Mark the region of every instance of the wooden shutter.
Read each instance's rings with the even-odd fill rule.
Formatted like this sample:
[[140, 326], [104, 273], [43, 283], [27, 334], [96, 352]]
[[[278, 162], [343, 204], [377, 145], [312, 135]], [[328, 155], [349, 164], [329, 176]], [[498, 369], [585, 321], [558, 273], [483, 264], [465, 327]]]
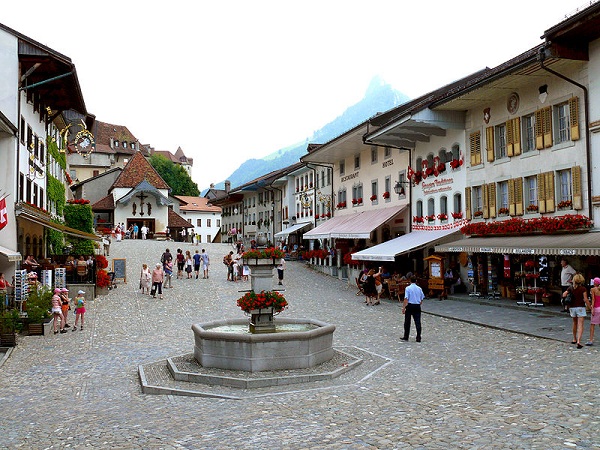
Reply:
[[572, 187], [573, 209], [577, 210], [581, 210], [583, 208], [582, 195], [581, 166], [574, 166], [571, 170]]
[[487, 161], [489, 162], [493, 162], [495, 158], [494, 151], [494, 127], [492, 126], [486, 128], [486, 141], [487, 157]]
[[569, 107], [570, 123], [570, 128], [571, 140], [575, 141], [580, 139], [579, 126], [579, 98], [577, 97], [570, 98], [568, 103]]
[[537, 175], [537, 190], [538, 206], [538, 210], [541, 214], [546, 212], [546, 203], [545, 180], [545, 175], [546, 174], [542, 173]]
[[514, 179], [509, 179], [507, 183], [508, 187], [508, 194], [509, 214], [512, 216], [516, 215], [515, 198]]
[[494, 218], [497, 216], [496, 205], [496, 184], [494, 183], [490, 183], [486, 186], [488, 186], [488, 201], [489, 213], [489, 217]]
[[514, 149], [513, 151], [515, 157], [521, 154], [521, 137], [520, 122], [520, 118], [518, 117], [512, 120], [512, 130], [513, 144]]
[[466, 215], [466, 219], [472, 220], [472, 208], [471, 187], [466, 187], [465, 190], [465, 204], [466, 212], [465, 210]]
[[543, 134], [544, 148], [548, 148], [552, 146], [552, 107], [548, 106], [542, 110], [543, 112]]
[[535, 145], [537, 150], [540, 150], [544, 148], [543, 131], [543, 110], [542, 109], [535, 111]]
[[546, 212], [550, 213], [555, 211], [555, 194], [554, 175], [554, 171], [544, 173], [545, 177], [544, 187], [546, 206]]
[[523, 178], [519, 177], [514, 179], [514, 191], [515, 207], [515, 211], [516, 215], [523, 215], [524, 210], [523, 205]]
[[483, 218], [487, 219], [488, 218], [490, 217], [489, 212], [489, 201], [488, 196], [489, 192], [488, 185], [484, 183], [481, 187], [482, 201], [482, 206]]
[[470, 156], [471, 166], [475, 166], [481, 164], [481, 132], [477, 131], [470, 135]]
[[514, 146], [513, 142], [514, 140], [513, 131], [512, 120], [510, 119], [505, 122], [506, 138], [506, 146], [507, 156], [510, 157], [514, 156]]

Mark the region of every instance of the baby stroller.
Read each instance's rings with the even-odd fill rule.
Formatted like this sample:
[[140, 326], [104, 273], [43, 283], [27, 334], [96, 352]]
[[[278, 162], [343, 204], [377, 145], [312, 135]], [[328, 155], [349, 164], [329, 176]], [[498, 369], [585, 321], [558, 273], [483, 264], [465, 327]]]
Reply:
[[131, 232], [130, 230], [126, 230], [124, 237], [124, 239], [130, 239], [131, 237]]
[[117, 285], [115, 281], [115, 272], [111, 271], [112, 272], [108, 272], [108, 274], [110, 278], [110, 282], [108, 288], [109, 290], [116, 289], [117, 287]]

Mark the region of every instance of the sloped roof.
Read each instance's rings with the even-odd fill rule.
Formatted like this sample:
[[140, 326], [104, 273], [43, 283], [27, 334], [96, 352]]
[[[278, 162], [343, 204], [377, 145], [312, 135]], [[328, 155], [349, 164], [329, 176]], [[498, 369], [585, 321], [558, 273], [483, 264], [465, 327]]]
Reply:
[[[92, 129], [96, 145], [95, 151], [99, 153], [112, 154], [118, 153], [132, 155], [138, 150], [131, 148], [131, 143], [137, 143], [138, 139], [131, 133], [126, 126], [107, 123], [96, 120]], [[119, 141], [119, 147], [115, 148], [111, 147], [111, 139], [114, 141]], [[148, 153], [146, 148], [140, 145], [139, 148], [144, 154]], [[126, 142], [127, 146], [123, 147], [121, 142]]]
[[165, 196], [156, 188], [146, 180], [144, 180], [126, 194], [117, 200], [117, 203], [122, 204], [126, 204], [133, 199], [136, 194], [146, 194], [154, 196], [156, 200], [157, 204], [164, 205], [172, 205], [174, 202], [169, 198]]
[[162, 178], [146, 159], [141, 152], [136, 152], [115, 181], [110, 189], [126, 187], [133, 188], [139, 185], [142, 181], [146, 180], [153, 186], [158, 189], [166, 189], [170, 190], [169, 186]]
[[185, 219], [176, 213], [176, 212], [169, 208], [168, 213], [168, 228], [193, 228], [193, 225]]
[[209, 205], [209, 199], [204, 197], [188, 196], [184, 196], [176, 195], [177, 196], [173, 196], [184, 203], [180, 207], [180, 211], [193, 212], [221, 212], [221, 208], [217, 206]]
[[162, 156], [176, 164], [186, 164], [193, 165], [193, 159], [186, 156], [180, 146], [177, 150], [174, 154], [169, 151], [165, 150], [154, 150], [153, 154], [157, 154]]
[[112, 194], [110, 194], [94, 203], [91, 207], [93, 211], [108, 210], [114, 210], [115, 206], [114, 199]]
[[110, 169], [105, 172], [101, 173], [98, 175], [94, 176], [73, 184], [70, 187], [71, 190], [74, 191], [79, 187], [83, 185], [96, 180], [103, 177], [113, 174], [115, 172], [124, 170], [120, 167], [116, 167], [111, 169]]

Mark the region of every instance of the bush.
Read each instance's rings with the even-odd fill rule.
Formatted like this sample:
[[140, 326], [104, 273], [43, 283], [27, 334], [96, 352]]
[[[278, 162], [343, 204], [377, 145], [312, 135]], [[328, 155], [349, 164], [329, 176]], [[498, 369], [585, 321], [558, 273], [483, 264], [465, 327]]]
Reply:
[[33, 287], [29, 294], [29, 296], [26, 305], [26, 310], [29, 323], [41, 323], [46, 318], [51, 317], [50, 311], [51, 307], [52, 292], [50, 288], [46, 286], [40, 287]]

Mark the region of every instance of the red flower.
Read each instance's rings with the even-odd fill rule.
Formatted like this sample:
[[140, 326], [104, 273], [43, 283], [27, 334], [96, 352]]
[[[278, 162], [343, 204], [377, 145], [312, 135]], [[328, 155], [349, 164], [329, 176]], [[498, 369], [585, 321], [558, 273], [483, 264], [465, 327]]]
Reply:
[[371, 201], [375, 201], [377, 198], [377, 196], [376, 195], [372, 195], [370, 198]]
[[390, 198], [390, 192], [387, 191], [382, 194], [382, 195], [384, 199], [386, 199]]

